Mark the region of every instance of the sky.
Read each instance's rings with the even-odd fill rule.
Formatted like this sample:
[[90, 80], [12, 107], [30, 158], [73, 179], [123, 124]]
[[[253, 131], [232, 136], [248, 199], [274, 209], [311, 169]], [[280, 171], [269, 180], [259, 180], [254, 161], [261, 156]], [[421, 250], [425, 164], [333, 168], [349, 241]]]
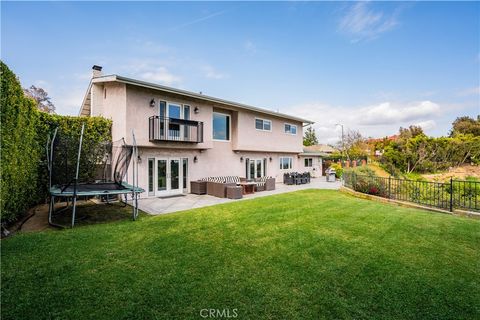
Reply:
[[9, 2], [1, 1], [1, 58], [18, 76], [23, 87], [35, 85], [47, 90], [59, 114], [77, 115], [95, 63], [102, 66], [104, 74], [117, 74], [205, 94], [309, 119], [315, 122], [314, 126], [320, 143], [334, 143], [340, 139], [340, 123], [347, 130], [359, 130], [364, 136], [381, 137], [395, 134], [400, 126], [421, 125], [429, 136], [447, 135], [455, 118], [464, 115], [475, 117], [480, 113], [480, 2], [178, 2]]

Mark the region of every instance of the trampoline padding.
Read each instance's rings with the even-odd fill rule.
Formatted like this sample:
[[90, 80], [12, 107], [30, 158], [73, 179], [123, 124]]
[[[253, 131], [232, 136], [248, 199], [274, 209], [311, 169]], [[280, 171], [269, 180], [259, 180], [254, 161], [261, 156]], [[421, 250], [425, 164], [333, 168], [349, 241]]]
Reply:
[[[119, 184], [112, 182], [108, 183], [86, 183], [78, 184], [76, 192], [77, 196], [89, 196], [113, 194], [123, 194], [133, 192], [144, 192], [144, 190], [138, 187], [134, 189], [133, 186], [125, 183]], [[74, 192], [74, 188], [73, 184], [64, 189], [63, 190], [64, 186], [60, 186], [56, 185], [50, 189], [50, 193], [54, 196], [72, 196]]]

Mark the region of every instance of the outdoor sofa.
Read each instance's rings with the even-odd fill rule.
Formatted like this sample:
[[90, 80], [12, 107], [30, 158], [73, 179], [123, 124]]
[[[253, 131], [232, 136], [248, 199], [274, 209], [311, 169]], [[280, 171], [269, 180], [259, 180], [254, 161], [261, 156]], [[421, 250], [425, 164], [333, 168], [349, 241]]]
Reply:
[[[240, 182], [246, 181], [246, 179], [238, 176], [217, 176], [215, 177], [209, 177], [203, 178], [197, 181], [191, 182], [191, 192], [197, 194], [205, 194], [211, 195], [217, 197], [223, 198], [227, 197], [227, 187], [234, 187], [238, 186]], [[271, 177], [262, 177], [254, 180], [255, 184], [255, 191], [275, 190], [275, 178]]]
[[266, 176], [266, 177], [255, 178], [256, 186], [256, 191], [266, 191], [275, 190], [275, 178]]
[[206, 194], [214, 196], [224, 198], [227, 196], [227, 186], [237, 186], [241, 181], [245, 181], [245, 179], [237, 176], [219, 176], [217, 177], [209, 177], [201, 179], [200, 181], [206, 181]]

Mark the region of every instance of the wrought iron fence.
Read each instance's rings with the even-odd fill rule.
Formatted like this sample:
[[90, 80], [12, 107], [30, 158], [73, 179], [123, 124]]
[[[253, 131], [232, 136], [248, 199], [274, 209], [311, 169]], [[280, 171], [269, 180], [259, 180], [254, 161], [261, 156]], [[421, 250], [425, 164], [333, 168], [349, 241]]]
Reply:
[[188, 142], [199, 143], [203, 142], [203, 122], [189, 120], [151, 116], [149, 119], [149, 141], [171, 141]]
[[473, 211], [480, 211], [480, 182], [476, 181], [462, 180], [453, 180], [443, 183], [439, 182], [421, 181], [402, 179], [391, 177], [386, 178], [370, 175], [359, 175], [353, 172], [345, 172], [343, 176], [343, 185], [359, 192], [370, 194], [390, 199], [416, 203], [421, 205], [438, 208], [451, 211], [458, 209]]

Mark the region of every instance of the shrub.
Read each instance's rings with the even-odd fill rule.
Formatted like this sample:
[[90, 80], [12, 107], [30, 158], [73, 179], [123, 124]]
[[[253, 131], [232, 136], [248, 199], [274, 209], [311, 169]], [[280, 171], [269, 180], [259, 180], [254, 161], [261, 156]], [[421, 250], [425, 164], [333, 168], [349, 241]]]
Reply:
[[387, 187], [384, 182], [384, 178], [375, 178], [374, 176], [354, 175], [352, 176], [353, 180], [353, 184], [352, 186], [354, 190], [363, 193], [380, 196], [384, 197], [387, 196]]
[[81, 117], [62, 116], [40, 112], [32, 99], [25, 97], [19, 82], [15, 75], [4, 63], [0, 61], [1, 75], [1, 83], [0, 156], [0, 175], [1, 179], [0, 198], [0, 216], [2, 224], [12, 222], [19, 218], [28, 208], [46, 199], [48, 192], [47, 188], [48, 178], [45, 147], [49, 136], [57, 126], [65, 135], [71, 138], [73, 142], [78, 145], [78, 137], [82, 123], [86, 123], [83, 144], [84, 154], [90, 154], [89, 148], [93, 147], [98, 141], [110, 140], [111, 121], [100, 117]]
[[343, 174], [344, 170], [341, 165], [341, 164], [336, 163], [332, 163], [329, 168], [331, 168], [335, 169], [336, 173], [335, 172], [336, 178], [341, 178]]
[[38, 201], [37, 186], [38, 165], [40, 161], [40, 150], [36, 130], [38, 123], [38, 113], [34, 101], [24, 96], [21, 86], [15, 75], [4, 63], [0, 61], [1, 83], [0, 114], [1, 114], [0, 127], [1, 140], [0, 165], [1, 186], [0, 197], [0, 216], [2, 221], [13, 221], [19, 212], [23, 212], [30, 206]]

